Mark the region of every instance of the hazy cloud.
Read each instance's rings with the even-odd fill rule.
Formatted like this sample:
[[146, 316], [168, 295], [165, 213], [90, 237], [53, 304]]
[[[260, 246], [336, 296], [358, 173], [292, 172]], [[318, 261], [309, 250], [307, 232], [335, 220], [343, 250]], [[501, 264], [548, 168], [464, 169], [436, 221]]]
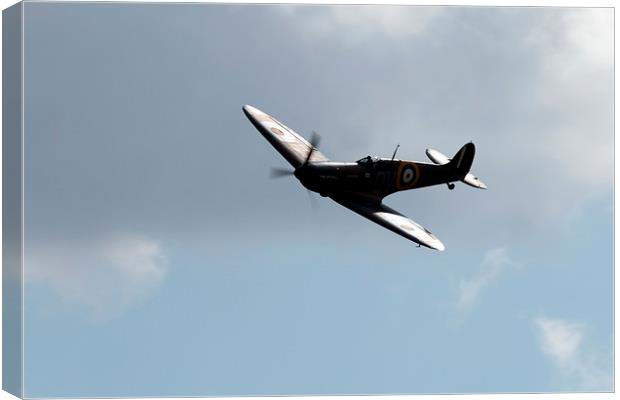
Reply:
[[462, 310], [468, 310], [475, 304], [482, 290], [496, 280], [501, 272], [507, 267], [517, 265], [514, 261], [509, 258], [504, 248], [496, 248], [486, 252], [484, 258], [477, 271], [472, 277], [466, 279], [462, 279], [459, 284], [459, 296], [456, 305], [457, 309]]
[[601, 353], [585, 352], [583, 341], [587, 332], [587, 327], [585, 323], [545, 317], [534, 318], [534, 324], [539, 337], [540, 349], [555, 367], [566, 384], [567, 389], [577, 390], [608, 391], [613, 388], [613, 376], [607, 365], [611, 365], [608, 356]]
[[149, 238], [133, 235], [109, 237], [97, 240], [86, 240], [69, 243], [51, 242], [41, 247], [29, 249], [25, 265], [25, 277], [28, 284], [40, 285], [49, 289], [57, 299], [69, 305], [85, 309], [95, 318], [106, 318], [116, 314], [144, 299], [159, 287], [166, 274], [166, 262], [164, 254], [159, 244]]
[[386, 39], [400, 39], [417, 35], [422, 33], [433, 19], [442, 13], [443, 7], [420, 7], [402, 6], [378, 7], [371, 5], [338, 5], [323, 8], [296, 6], [279, 8], [285, 16], [289, 17], [302, 14], [304, 18], [303, 28], [309, 35], [305, 37], [312, 40], [321, 40], [334, 37], [348, 45], [363, 45], [367, 39], [377, 35]]
[[577, 354], [577, 350], [583, 338], [584, 324], [580, 323], [566, 321], [559, 319], [553, 319], [542, 317], [536, 319], [535, 322], [540, 334], [540, 342], [541, 350], [557, 365], [563, 368], [567, 368], [575, 359]]

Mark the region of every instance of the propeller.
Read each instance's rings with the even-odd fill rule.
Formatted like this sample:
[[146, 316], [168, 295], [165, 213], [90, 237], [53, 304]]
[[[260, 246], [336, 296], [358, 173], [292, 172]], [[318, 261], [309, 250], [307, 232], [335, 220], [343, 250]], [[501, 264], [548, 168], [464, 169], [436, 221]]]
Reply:
[[317, 148], [320, 141], [320, 136], [317, 132], [313, 131], [312, 134], [310, 141], [311, 148], [309, 150], [303, 165], [305, 165], [309, 162], [311, 157], [313, 153], [316, 149]]
[[294, 171], [289, 169], [273, 167], [270, 171], [270, 178], [274, 179], [275, 178], [279, 178], [294, 175]]
[[313, 192], [309, 191], [311, 190], [306, 189], [307, 194], [309, 199], [310, 205], [313, 211], [313, 212], [317, 212], [319, 207], [319, 202], [318, 204], [317, 199]]
[[[320, 135], [316, 132], [312, 130], [312, 135], [309, 144], [310, 144], [310, 148], [303, 163], [300, 167], [307, 165], [310, 161], [311, 157], [313, 153], [317, 148], [320, 141]], [[272, 179], [284, 177], [289, 176], [293, 176], [296, 171], [284, 168], [272, 167], [270, 171], [270, 178]], [[310, 190], [306, 190], [308, 195], [311, 207], [314, 211], [318, 211], [318, 204], [313, 194]]]
[[[312, 130], [312, 135], [310, 141], [310, 148], [304, 162], [301, 166], [302, 167], [308, 164], [313, 153], [316, 149], [320, 141], [320, 135], [316, 132]], [[275, 178], [279, 178], [287, 176], [291, 176], [294, 175], [294, 170], [289, 170], [289, 169], [273, 167], [270, 172], [270, 178], [274, 179]]]

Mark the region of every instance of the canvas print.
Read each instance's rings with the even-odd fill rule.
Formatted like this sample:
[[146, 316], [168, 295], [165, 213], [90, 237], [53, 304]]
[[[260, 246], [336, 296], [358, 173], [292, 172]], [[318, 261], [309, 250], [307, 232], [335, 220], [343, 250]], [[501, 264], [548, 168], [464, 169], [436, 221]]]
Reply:
[[613, 317], [614, 13], [612, 8], [374, 5], [28, 2], [18, 3], [3, 11], [3, 188], [3, 389], [24, 398], [487, 393], [613, 392]]

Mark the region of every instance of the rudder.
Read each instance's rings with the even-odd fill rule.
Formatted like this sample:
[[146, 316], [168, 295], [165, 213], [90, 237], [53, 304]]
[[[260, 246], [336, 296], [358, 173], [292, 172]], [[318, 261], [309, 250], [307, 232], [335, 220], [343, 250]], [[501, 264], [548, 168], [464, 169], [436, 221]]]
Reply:
[[475, 154], [475, 146], [471, 141], [462, 147], [452, 158], [449, 164], [455, 169], [457, 175], [459, 180], [464, 178], [470, 170], [472, 165]]

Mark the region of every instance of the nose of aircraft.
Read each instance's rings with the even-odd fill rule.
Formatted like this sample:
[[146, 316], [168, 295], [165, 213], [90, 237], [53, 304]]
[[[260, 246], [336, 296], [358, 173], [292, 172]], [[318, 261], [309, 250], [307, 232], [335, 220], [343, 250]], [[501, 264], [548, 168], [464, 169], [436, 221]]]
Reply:
[[302, 165], [298, 167], [297, 167], [294, 172], [294, 176], [298, 179], [302, 181], [309, 177], [311, 174], [311, 169], [309, 165]]

